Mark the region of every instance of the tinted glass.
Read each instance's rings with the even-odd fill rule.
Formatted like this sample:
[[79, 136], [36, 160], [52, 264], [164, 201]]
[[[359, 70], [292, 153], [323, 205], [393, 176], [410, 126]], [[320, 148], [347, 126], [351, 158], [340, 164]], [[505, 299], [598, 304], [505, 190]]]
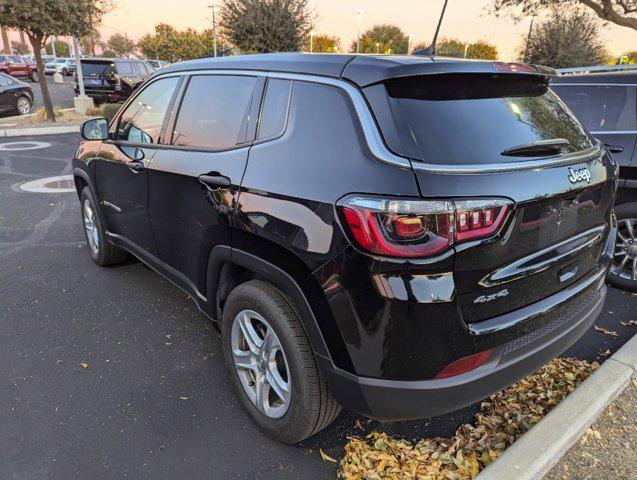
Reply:
[[131, 62], [117, 62], [117, 71], [119, 75], [124, 76], [128, 76], [132, 75], [133, 71], [131, 66]]
[[278, 136], [284, 131], [287, 117], [292, 82], [287, 80], [269, 79], [259, 121], [259, 128], [257, 136], [258, 139], [264, 139]]
[[632, 131], [637, 130], [637, 100], [635, 87], [627, 86], [607, 86], [553, 85], [552, 87], [568, 106], [585, 127], [594, 132], [623, 131]]
[[148, 62], [144, 62], [143, 64], [146, 69], [146, 70], [149, 75], [155, 72], [155, 70], [153, 66], [149, 63]]
[[251, 102], [256, 78], [244, 76], [193, 76], [190, 81], [181, 106], [174, 130], [173, 139], [173, 145], [204, 147], [219, 149], [231, 147], [245, 140], [244, 121], [247, 117]]
[[117, 139], [140, 143], [156, 143], [161, 129], [165, 114], [174, 91], [179, 79], [175, 77], [155, 81], [146, 88], [131, 102], [123, 113], [119, 122], [117, 133]]
[[81, 60], [81, 65], [83, 76], [96, 77], [108, 77], [115, 72], [115, 64], [109, 61], [91, 61]]
[[142, 64], [137, 62], [131, 62], [131, 64], [133, 71], [133, 75], [138, 76], [145, 76], [146, 72]]
[[6, 57], [4, 55], [0, 55], [0, 62], [2, 62], [6, 61]]
[[[564, 148], [564, 152], [575, 152], [590, 148], [592, 144], [585, 131], [557, 96], [550, 90], [542, 77], [511, 74], [502, 75], [480, 74], [441, 74], [428, 76], [408, 77], [390, 81], [385, 85], [392, 107], [403, 115], [408, 125], [408, 131], [399, 134], [412, 136], [416, 143], [422, 160], [434, 164], [450, 164], [454, 165], [516, 162], [521, 158], [502, 155], [505, 150], [538, 140], [561, 138], [570, 141], [570, 146]], [[381, 125], [381, 130], [389, 130], [390, 126]], [[399, 154], [409, 154], [400, 150]]]
[[7, 86], [11, 84], [12, 83], [8, 77], [4, 75], [0, 74], [0, 86]]

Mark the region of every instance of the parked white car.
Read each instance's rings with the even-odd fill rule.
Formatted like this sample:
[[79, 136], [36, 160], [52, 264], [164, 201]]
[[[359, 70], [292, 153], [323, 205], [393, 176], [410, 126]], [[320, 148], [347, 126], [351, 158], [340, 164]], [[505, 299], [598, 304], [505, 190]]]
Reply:
[[50, 74], [59, 73], [65, 76], [71, 76], [76, 69], [76, 61], [72, 58], [59, 57], [48, 61], [50, 62], [45, 63], [45, 73]]

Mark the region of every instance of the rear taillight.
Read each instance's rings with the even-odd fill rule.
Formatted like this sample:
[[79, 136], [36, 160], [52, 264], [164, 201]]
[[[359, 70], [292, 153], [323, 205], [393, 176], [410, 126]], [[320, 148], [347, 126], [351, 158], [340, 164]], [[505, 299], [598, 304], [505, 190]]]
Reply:
[[523, 72], [529, 72], [536, 73], [540, 70], [534, 65], [515, 63], [495, 63], [494, 66], [495, 70], [500, 71]]
[[381, 255], [412, 258], [428, 256], [443, 251], [455, 243], [492, 236], [503, 223], [509, 209], [510, 201], [501, 199], [459, 200], [421, 200], [391, 199], [359, 195], [351, 195], [338, 202], [338, 208], [344, 221], [357, 244], [363, 249], [372, 253]]

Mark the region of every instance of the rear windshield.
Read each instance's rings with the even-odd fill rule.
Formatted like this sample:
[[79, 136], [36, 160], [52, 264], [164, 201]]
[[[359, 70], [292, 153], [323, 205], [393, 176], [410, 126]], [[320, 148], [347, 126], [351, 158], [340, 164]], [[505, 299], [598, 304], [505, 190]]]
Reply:
[[[543, 77], [511, 74], [441, 74], [395, 79], [385, 83], [387, 101], [385, 107], [392, 111], [391, 115], [377, 115], [383, 134], [403, 137], [396, 141], [388, 142], [389, 146], [399, 154], [413, 156], [415, 152], [425, 163], [454, 165], [500, 163], [523, 161], [527, 158], [502, 155], [503, 151], [538, 140], [565, 139], [571, 144], [563, 148], [564, 153], [580, 151], [591, 147], [592, 143], [582, 127], [560, 100], [549, 88]], [[397, 117], [406, 122], [400, 128], [395, 125], [384, 125], [390, 117], [393, 123]], [[370, 102], [375, 111], [374, 101], [371, 97]]]
[[115, 70], [115, 65], [113, 62], [105, 61], [91, 61], [81, 60], [82, 75], [87, 76], [92, 76], [96, 77], [101, 76], [110, 76]]

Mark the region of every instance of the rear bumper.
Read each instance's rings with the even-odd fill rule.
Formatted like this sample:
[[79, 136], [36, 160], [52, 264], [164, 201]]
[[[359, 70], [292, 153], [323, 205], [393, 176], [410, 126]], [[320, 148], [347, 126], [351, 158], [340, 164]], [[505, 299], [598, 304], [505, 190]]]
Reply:
[[357, 376], [334, 367], [329, 359], [319, 358], [333, 395], [342, 406], [367, 416], [381, 420], [403, 420], [435, 416], [459, 409], [487, 397], [491, 394], [510, 385], [560, 354], [579, 339], [593, 323], [601, 311], [605, 300], [607, 289], [605, 283], [606, 269], [600, 269], [595, 275], [593, 288], [595, 292], [571, 317], [563, 319], [560, 325], [552, 329], [543, 328], [496, 348], [486, 364], [468, 373], [449, 378], [417, 381], [386, 380]]

